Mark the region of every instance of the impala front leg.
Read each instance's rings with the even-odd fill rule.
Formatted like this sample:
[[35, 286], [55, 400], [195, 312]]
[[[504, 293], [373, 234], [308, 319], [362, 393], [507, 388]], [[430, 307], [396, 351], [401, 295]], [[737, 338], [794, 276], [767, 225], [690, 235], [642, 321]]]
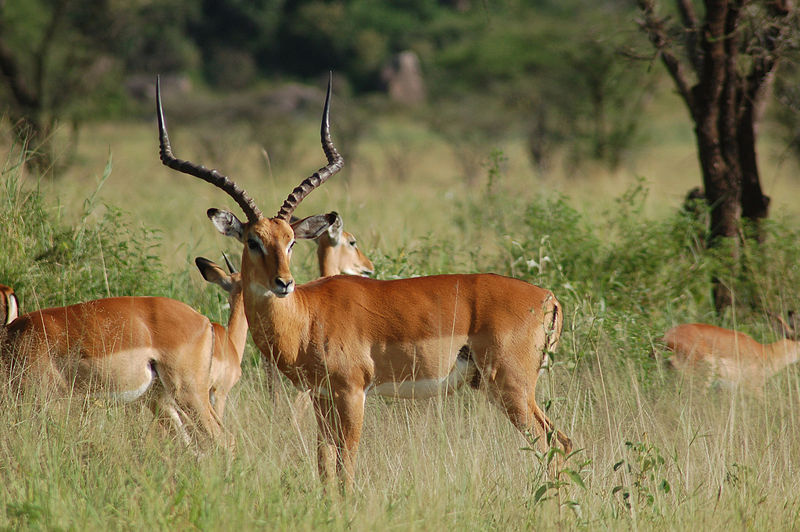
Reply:
[[340, 482], [346, 492], [352, 491], [355, 463], [363, 422], [365, 394], [363, 390], [333, 390], [332, 397], [320, 395], [314, 397], [314, 405], [318, 423], [318, 464], [321, 481], [327, 485], [333, 481], [334, 467]]

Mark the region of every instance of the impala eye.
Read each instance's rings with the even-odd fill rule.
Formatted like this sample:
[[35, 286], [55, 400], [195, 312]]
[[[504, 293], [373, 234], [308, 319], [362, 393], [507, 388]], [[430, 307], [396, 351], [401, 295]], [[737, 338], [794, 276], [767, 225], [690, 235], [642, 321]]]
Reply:
[[260, 247], [259, 242], [255, 239], [250, 237], [247, 241], [247, 245], [250, 250], [254, 252], [260, 252]]
[[356, 247], [357, 242], [355, 241], [357, 240], [352, 240], [348, 243], [353, 247]]
[[296, 241], [294, 240], [292, 240], [289, 245], [287, 249], [287, 253], [291, 253], [291, 252]]

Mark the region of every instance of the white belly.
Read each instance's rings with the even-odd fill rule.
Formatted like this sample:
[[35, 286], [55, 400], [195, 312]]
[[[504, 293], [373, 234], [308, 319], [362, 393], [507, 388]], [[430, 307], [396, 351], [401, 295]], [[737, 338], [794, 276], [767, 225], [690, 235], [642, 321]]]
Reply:
[[449, 375], [435, 379], [406, 380], [399, 382], [384, 382], [367, 388], [367, 394], [408, 399], [421, 399], [433, 397], [442, 394], [446, 394], [456, 390], [462, 386], [471, 375], [469, 361], [458, 357]]
[[123, 351], [119, 351], [108, 357], [91, 359], [85, 358], [79, 361], [77, 382], [94, 393], [98, 393], [122, 402], [131, 402], [141, 397], [151, 386], [155, 377], [150, 361], [156, 359], [160, 354], [152, 348], [138, 348]]

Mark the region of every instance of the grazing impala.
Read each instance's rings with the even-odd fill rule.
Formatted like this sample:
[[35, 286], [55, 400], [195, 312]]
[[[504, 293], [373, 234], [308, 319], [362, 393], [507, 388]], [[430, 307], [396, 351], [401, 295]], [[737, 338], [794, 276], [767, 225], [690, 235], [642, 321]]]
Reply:
[[223, 416], [228, 394], [241, 376], [241, 366], [247, 335], [248, 327], [244, 311], [241, 276], [224, 254], [225, 261], [229, 271], [229, 275], [213, 262], [202, 257], [195, 258], [195, 263], [205, 280], [218, 285], [228, 293], [230, 313], [227, 327], [212, 321], [214, 343], [209, 372], [209, 401], [221, 420]]
[[0, 284], [0, 319], [4, 325], [7, 325], [13, 321], [17, 317], [19, 309], [18, 305], [18, 301], [12, 288], [8, 286]]
[[[62, 395], [74, 390], [83, 393], [103, 393], [126, 403], [145, 396], [155, 416], [166, 415], [185, 443], [192, 443], [185, 425], [188, 421], [197, 426], [201, 433], [226, 445], [221, 419], [227, 393], [239, 378], [240, 370], [236, 362], [240, 361], [247, 330], [243, 312], [240, 279], [228, 277], [209, 260], [197, 265], [208, 280], [222, 285], [230, 293], [231, 315], [228, 329], [216, 324], [184, 303], [164, 297], [118, 297], [95, 300], [63, 307], [49, 308], [22, 315], [7, 327], [7, 338], [2, 347], [2, 356], [10, 371], [11, 382], [41, 385], [44, 391], [54, 391]], [[216, 399], [217, 411], [212, 406], [212, 397]]]
[[672, 328], [663, 336], [663, 341], [673, 353], [669, 360], [672, 366], [685, 373], [696, 373], [705, 377], [706, 384], [710, 385], [718, 381], [730, 387], [742, 386], [758, 395], [763, 395], [763, 387], [767, 379], [787, 366], [800, 360], [800, 344], [796, 327], [797, 319], [790, 313], [790, 321], [794, 322], [793, 327], [788, 325], [781, 317], [775, 317], [785, 338], [770, 344], [761, 344], [747, 334], [702, 323], [684, 324]]
[[166, 166], [214, 184], [233, 198], [248, 217], [244, 224], [230, 212], [210, 208], [208, 215], [219, 231], [242, 242], [242, 277], [246, 314], [256, 346], [300, 389], [311, 389], [319, 427], [318, 460], [322, 481], [333, 478], [334, 466], [347, 489], [352, 484], [355, 457], [360, 439], [367, 393], [414, 398], [429, 397], [458, 388], [465, 383], [485, 389], [520, 431], [541, 436], [538, 444], [545, 448], [552, 435], [568, 454], [572, 448], [569, 438], [555, 428], [535, 401], [535, 386], [544, 355], [556, 347], [562, 329], [563, 311], [552, 292], [516, 279], [490, 274], [444, 275], [384, 281], [352, 276], [334, 276], [296, 286], [290, 268], [291, 250], [297, 238], [315, 238], [327, 228], [324, 222], [308, 218], [289, 224], [290, 216], [300, 202], [315, 188], [341, 169], [344, 162], [332, 143], [329, 131], [330, 82], [322, 118], [321, 139], [328, 164], [306, 179], [287, 197], [277, 215], [267, 219], [244, 190], [219, 172], [175, 158], [169, 142], [158, 89], [157, 102], [161, 160]]

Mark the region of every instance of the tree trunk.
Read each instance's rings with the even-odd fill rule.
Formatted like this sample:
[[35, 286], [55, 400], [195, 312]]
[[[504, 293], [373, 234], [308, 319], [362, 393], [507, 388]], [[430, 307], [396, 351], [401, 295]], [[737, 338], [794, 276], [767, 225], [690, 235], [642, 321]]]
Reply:
[[[720, 255], [728, 258], [731, 265], [738, 263], [739, 252], [738, 239], [741, 210], [741, 188], [732, 168], [727, 164], [720, 148], [720, 136], [717, 128], [699, 126], [696, 130], [699, 157], [703, 178], [706, 199], [710, 207], [710, 219], [707, 246], [711, 249], [716, 249]], [[712, 291], [716, 310], [721, 312], [733, 303], [733, 294], [731, 290], [733, 275], [722, 277], [719, 273], [712, 275]], [[716, 113], [711, 109], [700, 122], [708, 126], [712, 123], [716, 124]]]
[[[796, 30], [792, 2], [779, 0], [757, 3], [738, 0], [703, 0], [704, 18], [697, 15], [695, 1], [676, 0], [680, 22], [676, 24], [655, 14], [655, 0], [637, 0], [643, 16], [640, 25], [647, 33], [688, 108], [694, 122], [698, 153], [710, 215], [707, 243], [723, 261], [723, 268], [712, 275], [712, 289], [716, 310], [720, 313], [733, 303], [732, 285], [740, 270], [741, 218], [748, 220], [749, 237], [760, 243], [765, 238], [760, 222], [768, 216], [769, 199], [761, 190], [756, 153], [756, 126], [775, 75], [778, 60], [787, 50], [783, 36]], [[674, 50], [674, 35], [679, 35], [688, 61]], [[761, 18], [755, 20], [752, 15], [757, 12]]]

